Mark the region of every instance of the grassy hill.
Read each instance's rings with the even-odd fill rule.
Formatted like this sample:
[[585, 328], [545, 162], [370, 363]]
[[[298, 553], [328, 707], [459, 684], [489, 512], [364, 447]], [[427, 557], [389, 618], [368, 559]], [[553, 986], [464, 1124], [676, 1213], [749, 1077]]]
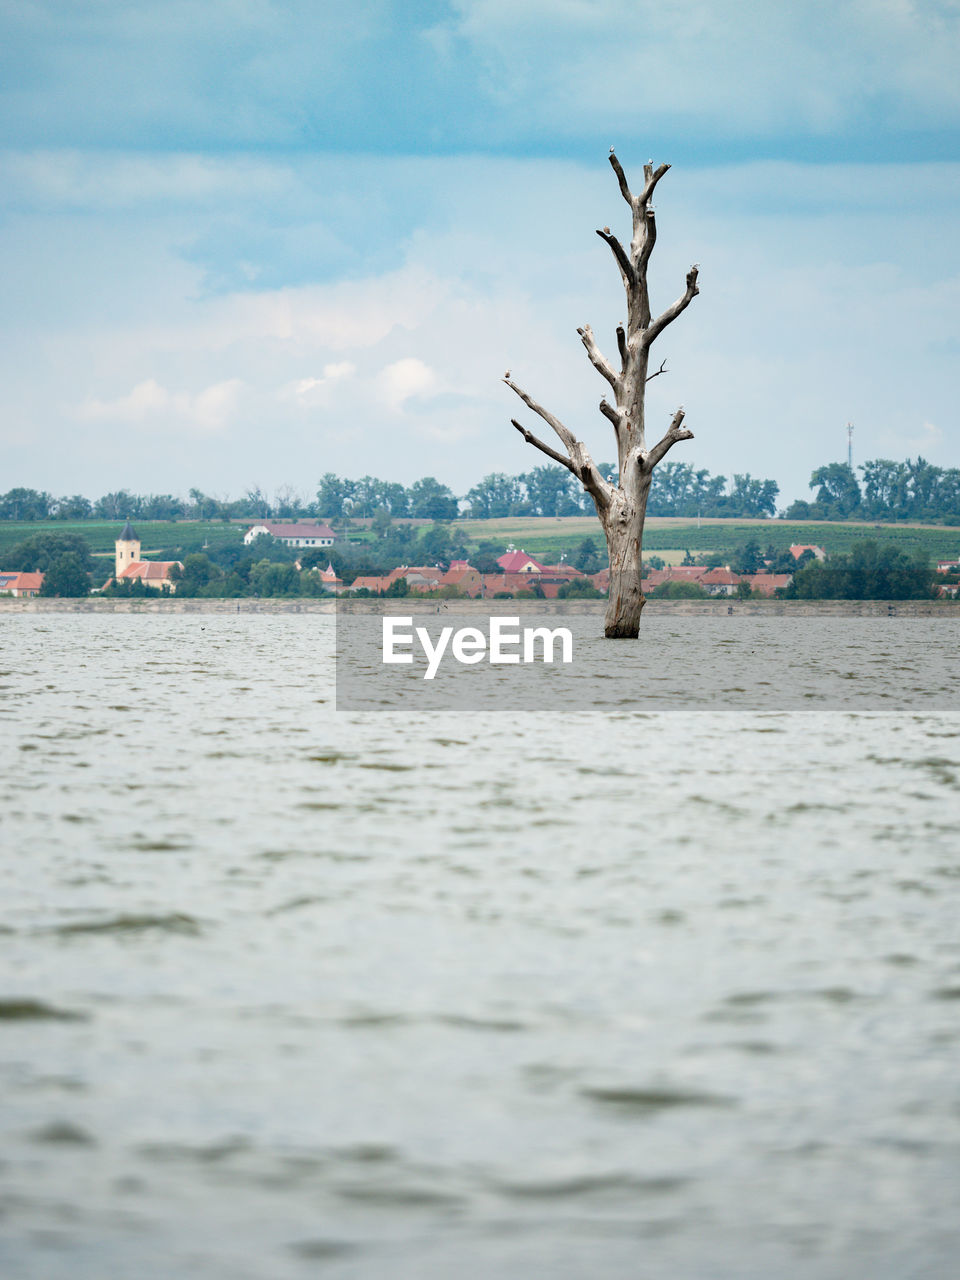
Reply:
[[[146, 558], [152, 558], [162, 551], [173, 551], [179, 559], [185, 554], [202, 550], [205, 541], [212, 548], [229, 543], [239, 544], [251, 522], [232, 524], [216, 521], [135, 521], [135, 528], [140, 538], [142, 553]], [[123, 527], [123, 521], [89, 521], [0, 522], [0, 568], [3, 568], [3, 554], [6, 549], [37, 534], [46, 532], [77, 533], [85, 538], [93, 553], [113, 556], [115, 541]]]
[[[859, 522], [788, 522], [780, 520], [704, 519], [700, 522], [683, 518], [650, 517], [645, 526], [644, 547], [648, 553], [660, 554], [669, 561], [678, 561], [687, 549], [692, 553], [711, 551], [730, 552], [754, 537], [764, 549], [771, 544], [780, 549], [790, 545], [816, 543], [829, 553], [848, 551], [854, 542], [866, 538], [895, 545], [911, 553], [922, 552], [931, 559], [960, 557], [960, 527], [895, 524], [877, 525]], [[553, 564], [564, 551], [569, 557], [585, 537], [592, 537], [601, 549], [605, 543], [596, 517], [580, 516], [561, 518], [519, 517], [485, 520], [459, 520], [454, 523], [473, 541], [490, 540], [505, 547], [509, 543]], [[250, 522], [226, 523], [220, 521], [179, 520], [135, 523], [147, 559], [166, 551], [180, 558], [207, 545], [212, 549], [228, 544], [238, 545]], [[96, 555], [111, 556], [122, 521], [92, 521], [0, 522], [0, 570], [6, 549], [29, 537], [47, 531], [80, 533]], [[356, 529], [349, 536], [365, 540], [374, 536], [369, 530]]]
[[[931, 559], [960, 556], [960, 527], [887, 524], [879, 526], [863, 522], [790, 522], [773, 519], [703, 519], [699, 526], [696, 520], [668, 517], [649, 517], [645, 525], [644, 548], [648, 553], [730, 551], [755, 537], [764, 550], [770, 544], [781, 550], [793, 544], [818, 544], [829, 553], [848, 551], [854, 542], [868, 538], [898, 546], [912, 554], [921, 551]], [[584, 516], [559, 518], [510, 518], [482, 521], [465, 520], [456, 522], [471, 538], [507, 541], [551, 563], [563, 550], [570, 554], [584, 537], [593, 537], [600, 548], [605, 544], [597, 518]]]

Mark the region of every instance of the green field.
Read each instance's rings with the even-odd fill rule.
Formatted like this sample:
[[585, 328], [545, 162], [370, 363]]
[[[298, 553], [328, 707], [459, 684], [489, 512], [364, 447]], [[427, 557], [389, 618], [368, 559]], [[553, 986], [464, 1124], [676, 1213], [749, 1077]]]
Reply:
[[[848, 551], [854, 542], [867, 538], [895, 545], [911, 553], [922, 552], [931, 559], [960, 557], [960, 527], [926, 525], [808, 522], [787, 522], [779, 520], [703, 520], [698, 528], [697, 521], [679, 518], [650, 517], [645, 525], [644, 548], [648, 553], [661, 554], [669, 561], [677, 561], [687, 549], [692, 553], [712, 551], [729, 552], [755, 537], [764, 550], [770, 544], [781, 550], [792, 544], [819, 544], [829, 553]], [[484, 540], [522, 548], [549, 563], [555, 563], [563, 551], [570, 557], [584, 537], [592, 537], [601, 549], [604, 539], [596, 517], [579, 516], [562, 518], [524, 517], [483, 520], [459, 520], [454, 523], [472, 541]], [[149, 558], [166, 551], [180, 558], [207, 545], [212, 549], [228, 544], [238, 545], [251, 522], [191, 521], [135, 522], [145, 556]], [[85, 537], [95, 555], [112, 556], [122, 521], [52, 521], [48, 522], [0, 522], [0, 570], [6, 550], [22, 540], [43, 532], [75, 532]], [[374, 536], [369, 531], [357, 529], [348, 536], [366, 541]]]
[[[149, 559], [162, 551], [174, 551], [177, 556], [202, 550], [205, 542], [212, 548], [239, 543], [252, 521], [231, 524], [218, 521], [135, 521], [134, 526], [141, 541], [142, 554]], [[93, 553], [113, 556], [115, 541], [123, 527], [123, 521], [88, 521], [0, 522], [0, 569], [3, 569], [3, 555], [7, 548], [40, 533], [78, 533], [86, 539]]]
[[[960, 527], [889, 524], [878, 526], [866, 523], [790, 522], [779, 520], [703, 520], [699, 527], [695, 519], [649, 517], [644, 530], [644, 550], [649, 553], [679, 552], [679, 556], [664, 556], [669, 560], [678, 559], [684, 552], [731, 551], [754, 537], [764, 550], [770, 544], [781, 550], [793, 545], [817, 544], [829, 553], [847, 552], [855, 541], [870, 539], [893, 544], [911, 553], [922, 552], [931, 559], [960, 557]], [[472, 538], [509, 542], [548, 562], [554, 562], [562, 550], [569, 555], [585, 537], [593, 537], [601, 549], [605, 543], [597, 518], [583, 516], [560, 518], [508, 518], [496, 520], [455, 522]]]

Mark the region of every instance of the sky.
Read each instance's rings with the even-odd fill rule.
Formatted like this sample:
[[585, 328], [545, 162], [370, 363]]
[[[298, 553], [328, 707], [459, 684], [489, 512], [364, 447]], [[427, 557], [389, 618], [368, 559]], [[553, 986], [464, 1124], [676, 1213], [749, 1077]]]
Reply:
[[432, 474], [461, 494], [489, 471], [521, 472], [544, 461], [509, 425], [522, 406], [500, 380], [505, 371], [568, 424], [601, 461], [614, 456], [611, 428], [596, 408], [606, 386], [588, 363], [575, 330], [588, 322], [611, 354], [624, 303], [618, 273], [595, 227], [627, 231], [628, 213], [606, 159], [613, 145], [636, 187], [645, 160], [674, 165], [657, 192], [658, 241], [650, 274], [655, 311], [682, 294], [687, 267], [699, 263], [701, 295], [653, 348], [669, 372], [648, 387], [649, 434], [683, 404], [694, 437], [670, 456], [727, 476], [742, 472], [779, 481], [782, 505], [807, 493], [812, 469], [847, 456], [847, 422], [854, 423], [854, 461], [922, 455], [939, 466], [960, 466], [956, 374], [960, 346], [960, 0], [763, 0], [353, 0], [163, 0], [0, 0], [0, 433], [5, 483], [93, 497], [115, 489], [238, 496], [251, 487], [313, 494], [323, 472], [404, 481]]

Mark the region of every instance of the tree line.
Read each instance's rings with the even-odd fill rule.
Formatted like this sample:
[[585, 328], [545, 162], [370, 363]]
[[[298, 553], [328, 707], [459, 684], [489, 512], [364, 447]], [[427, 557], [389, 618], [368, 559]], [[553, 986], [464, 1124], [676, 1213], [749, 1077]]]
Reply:
[[915, 460], [895, 461], [887, 459], [874, 459], [861, 464], [855, 469], [846, 463], [830, 463], [815, 470], [810, 477], [810, 489], [817, 489], [814, 501], [796, 501], [784, 512], [787, 519], [819, 519], [834, 520], [861, 519], [960, 522], [960, 468], [939, 468], [919, 456]]
[[[286, 486], [270, 497], [257, 487], [238, 499], [217, 498], [194, 487], [186, 500], [172, 495], [143, 495], [120, 489], [92, 501], [80, 495], [59, 498], [30, 488], [15, 488], [0, 496], [0, 521], [37, 521], [222, 519], [377, 518], [447, 521], [462, 517], [480, 519], [519, 516], [558, 516], [594, 514], [592, 501], [565, 467], [542, 465], [522, 474], [489, 473], [461, 497], [433, 477], [424, 477], [407, 486], [367, 475], [355, 480], [328, 473], [321, 478], [315, 498], [309, 500]], [[781, 515], [790, 520], [960, 521], [960, 468], [940, 468], [920, 457], [902, 462], [876, 458], [853, 468], [845, 463], [829, 463], [813, 471], [809, 487], [817, 492], [813, 501], [795, 500]], [[732, 480], [685, 463], [664, 463], [653, 474], [647, 511], [654, 516], [753, 518], [774, 516], [779, 492], [777, 482], [734, 473]], [[606, 479], [617, 480], [616, 464], [599, 465]]]
[[[248, 490], [242, 498], [227, 500], [191, 488], [187, 500], [170, 494], [138, 494], [128, 490], [113, 491], [93, 501], [81, 495], [57, 498], [46, 492], [20, 487], [0, 495], [0, 520], [32, 522], [102, 520], [250, 519], [357, 518], [452, 520], [461, 517], [483, 519], [516, 516], [559, 516], [595, 514], [592, 501], [565, 467], [540, 465], [522, 474], [489, 473], [461, 497], [431, 475], [406, 486], [367, 475], [355, 480], [328, 473], [321, 478], [314, 500], [285, 487], [269, 498], [259, 487]], [[652, 515], [758, 517], [774, 515], [778, 488], [776, 482], [738, 474], [731, 481], [683, 463], [661, 465], [654, 474], [647, 512]], [[605, 478], [617, 481], [616, 464], [600, 464]]]

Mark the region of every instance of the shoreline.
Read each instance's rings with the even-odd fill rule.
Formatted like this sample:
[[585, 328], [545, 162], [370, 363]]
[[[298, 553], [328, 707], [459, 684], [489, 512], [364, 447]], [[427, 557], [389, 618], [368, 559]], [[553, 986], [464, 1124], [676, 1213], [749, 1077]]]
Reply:
[[[355, 614], [431, 615], [441, 611], [462, 614], [603, 616], [606, 600], [523, 600], [419, 599], [412, 597], [389, 599], [341, 600], [297, 599], [147, 599], [69, 599], [35, 598], [0, 598], [0, 618], [28, 614], [206, 614], [210, 615]], [[821, 601], [757, 600], [742, 601], [731, 597], [708, 600], [649, 600], [643, 616], [745, 616], [794, 617], [805, 616], [874, 617], [884, 616], [960, 619], [960, 599], [942, 602], [917, 600], [883, 601], [833, 600]]]

